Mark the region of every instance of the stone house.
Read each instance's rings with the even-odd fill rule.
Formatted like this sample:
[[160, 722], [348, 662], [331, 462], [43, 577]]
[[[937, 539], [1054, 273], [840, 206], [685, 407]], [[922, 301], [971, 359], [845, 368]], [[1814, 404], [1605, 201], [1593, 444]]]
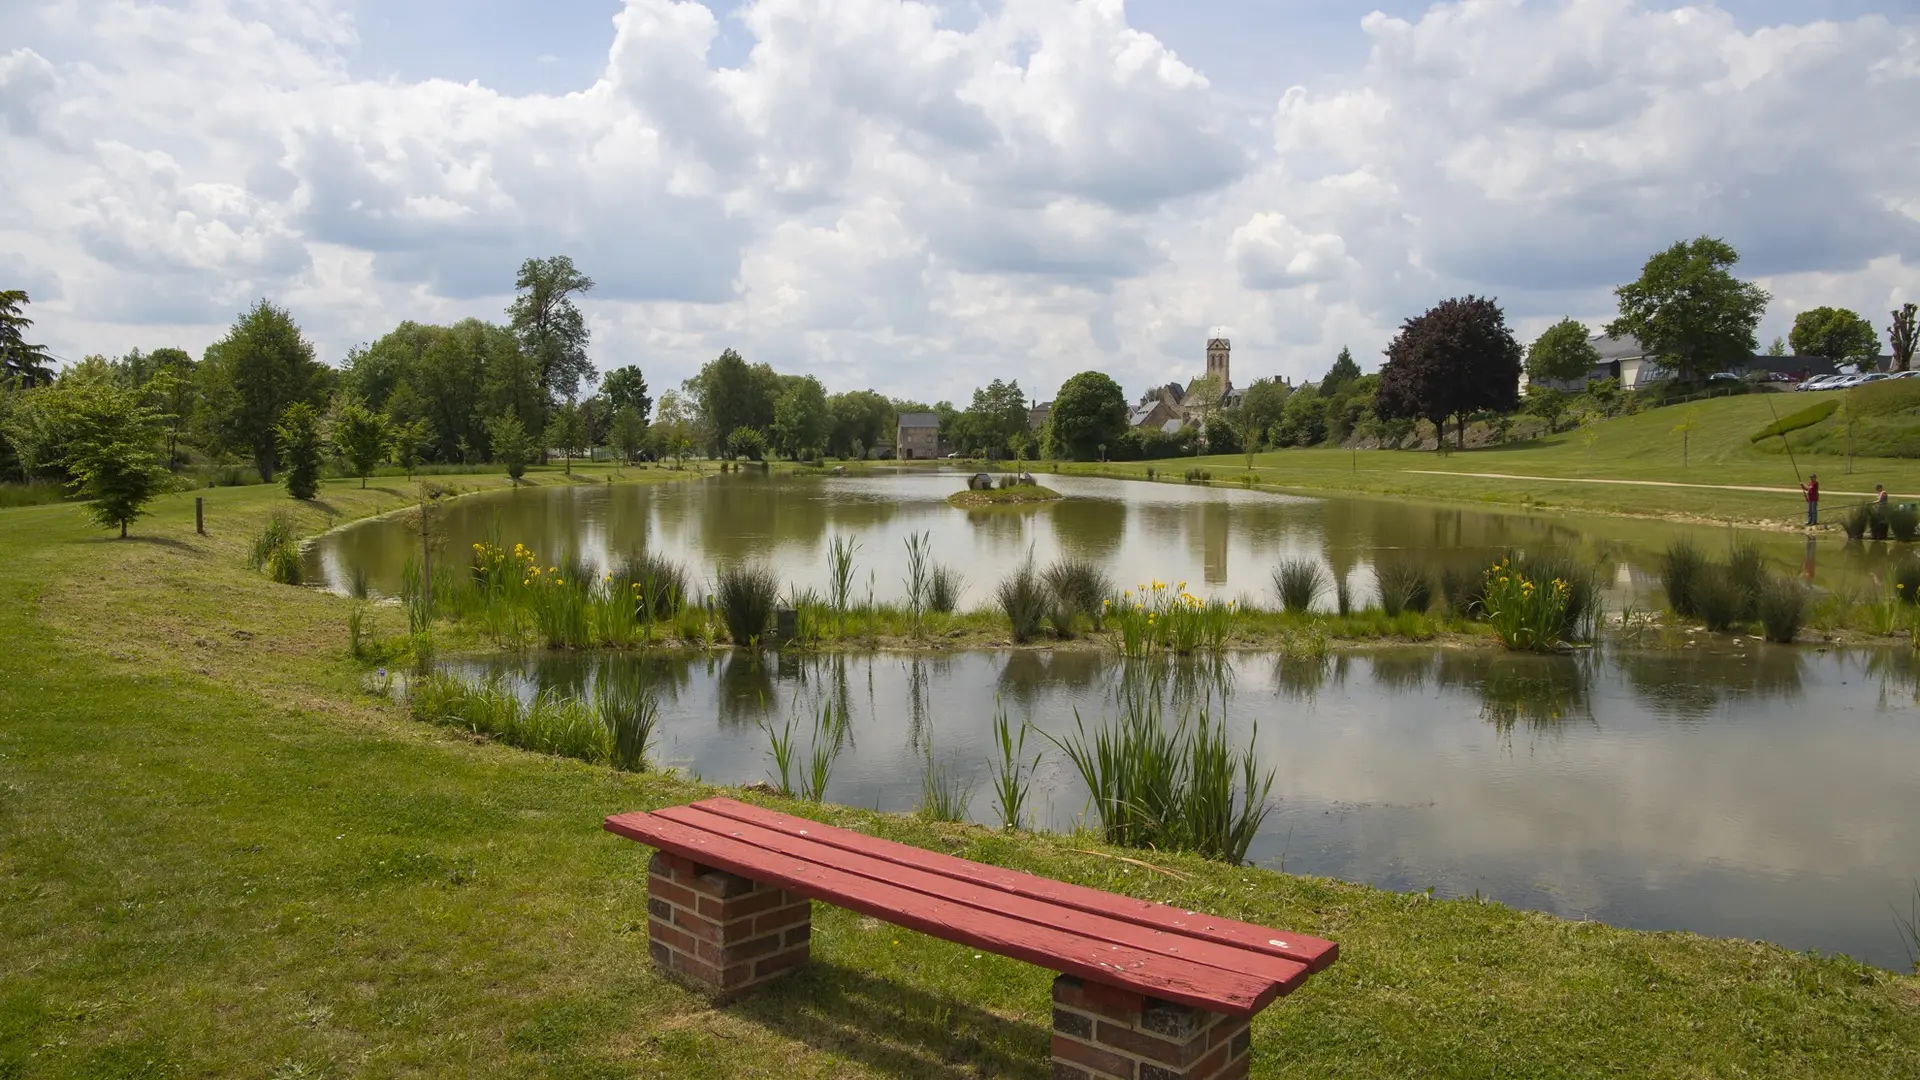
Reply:
[[897, 458], [901, 460], [928, 459], [941, 457], [938, 417], [932, 412], [904, 412], [897, 415], [895, 447]]

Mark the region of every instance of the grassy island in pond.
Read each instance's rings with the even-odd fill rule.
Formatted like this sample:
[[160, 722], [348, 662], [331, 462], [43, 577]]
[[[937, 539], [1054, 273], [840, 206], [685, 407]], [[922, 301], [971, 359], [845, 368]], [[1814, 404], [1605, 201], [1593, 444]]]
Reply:
[[1011, 486], [988, 490], [968, 490], [949, 496], [948, 502], [956, 507], [968, 508], [1004, 506], [1035, 505], [1059, 500], [1064, 497], [1055, 490], [1035, 484], [1017, 484]]

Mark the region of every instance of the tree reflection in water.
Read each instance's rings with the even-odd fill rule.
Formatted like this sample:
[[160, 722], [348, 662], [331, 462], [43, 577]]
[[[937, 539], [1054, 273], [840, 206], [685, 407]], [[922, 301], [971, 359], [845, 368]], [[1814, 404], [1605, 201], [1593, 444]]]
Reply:
[[1794, 646], [1768, 646], [1756, 642], [1737, 647], [1721, 645], [1659, 650], [1615, 650], [1611, 659], [1642, 706], [1663, 719], [1694, 720], [1710, 718], [1738, 703], [1760, 700], [1797, 698], [1804, 693], [1805, 654]]
[[1536, 731], [1555, 731], [1570, 721], [1594, 722], [1591, 694], [1595, 673], [1591, 649], [1572, 653], [1546, 655], [1441, 653], [1435, 668], [1438, 686], [1475, 691], [1481, 701], [1480, 716], [1504, 736], [1520, 725]]

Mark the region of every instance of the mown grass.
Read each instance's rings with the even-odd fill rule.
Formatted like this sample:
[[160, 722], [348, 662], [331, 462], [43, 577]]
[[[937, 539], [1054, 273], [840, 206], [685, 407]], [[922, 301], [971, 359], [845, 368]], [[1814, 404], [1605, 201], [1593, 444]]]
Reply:
[[[633, 774], [532, 753], [407, 719], [402, 708], [366, 693], [343, 630], [350, 600], [275, 584], [245, 568], [245, 544], [284, 497], [262, 486], [210, 492], [212, 536], [192, 535], [192, 501], [162, 500], [143, 540], [105, 540], [69, 505], [0, 513], [0, 631], [10, 643], [0, 668], [0, 1074], [7, 1077], [283, 1076], [1045, 1077], [1051, 973], [822, 906], [814, 914], [814, 963], [759, 993], [722, 1008], [662, 977], [645, 961], [644, 849], [600, 831], [603, 814], [679, 803], [712, 791], [670, 774]], [[1158, 853], [1124, 863], [1092, 836], [1041, 837], [736, 794], [798, 814], [978, 860], [1337, 940], [1341, 961], [1255, 1021], [1253, 1075], [1303, 1077], [1910, 1077], [1920, 1070], [1920, 982], [1851, 962], [1746, 942], [1615, 929], [1466, 900], [1441, 900]], [[342, 517], [395, 508], [397, 497], [328, 485], [322, 496]], [[303, 532], [324, 526], [322, 511], [298, 509]], [[387, 607], [372, 616], [398, 632], [405, 614]]]

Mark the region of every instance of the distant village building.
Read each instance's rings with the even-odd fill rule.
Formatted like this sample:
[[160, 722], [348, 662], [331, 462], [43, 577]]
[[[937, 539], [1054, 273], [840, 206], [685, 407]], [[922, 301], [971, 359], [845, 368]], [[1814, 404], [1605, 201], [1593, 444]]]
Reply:
[[897, 415], [895, 447], [898, 459], [904, 460], [936, 458], [940, 456], [939, 427], [938, 417], [932, 412], [904, 412]]
[[1050, 414], [1053, 402], [1049, 401], [1035, 404], [1029, 411], [1028, 420], [1028, 426], [1030, 431], [1038, 432], [1044, 429]]

